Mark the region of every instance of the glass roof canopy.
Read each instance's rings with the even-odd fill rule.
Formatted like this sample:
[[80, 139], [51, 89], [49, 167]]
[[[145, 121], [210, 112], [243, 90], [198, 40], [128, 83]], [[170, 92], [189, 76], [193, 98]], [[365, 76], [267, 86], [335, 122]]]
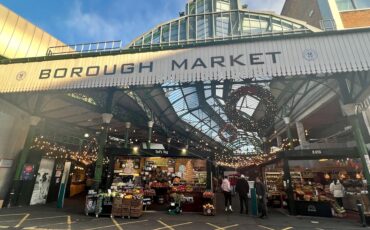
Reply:
[[316, 29], [303, 22], [266, 12], [255, 12], [247, 10], [240, 4], [239, 0], [191, 0], [186, 5], [186, 9], [184, 13], [180, 13], [180, 18], [159, 25], [150, 31], [139, 37], [129, 44], [128, 48], [140, 48], [161, 46], [168, 46], [209, 42], [221, 40], [232, 40], [251, 37], [259, 37], [286, 34], [309, 33]]
[[[180, 85], [167, 84], [163, 86], [167, 97], [171, 103], [175, 111], [180, 118], [197, 130], [205, 134], [214, 140], [225, 145], [228, 149], [232, 150], [234, 154], [256, 154], [259, 150], [260, 140], [257, 133], [247, 132], [238, 129], [238, 138], [234, 141], [230, 143], [226, 143], [222, 141], [219, 135], [219, 132], [225, 124], [231, 123], [224, 111], [225, 102], [223, 98], [224, 92], [224, 85], [211, 85], [209, 81], [204, 83], [198, 83], [194, 86], [183, 87]], [[239, 110], [243, 112], [248, 116], [252, 116], [259, 103], [258, 99], [251, 96], [246, 96], [240, 100], [237, 106]], [[229, 133], [226, 132], [222, 134], [227, 138], [231, 137]], [[238, 88], [242, 85], [233, 85], [233, 88]]]
[[[247, 10], [245, 6], [242, 6], [239, 0], [188, 0], [185, 11], [180, 14], [180, 18], [172, 20], [157, 26], [128, 44], [128, 49], [166, 47], [191, 44], [233, 40], [258, 37], [268, 37], [280, 35], [311, 33], [319, 30], [303, 22], [267, 12], [256, 12]], [[204, 83], [195, 83], [190, 86], [185, 86], [174, 83], [163, 84], [163, 88], [170, 103], [180, 119], [199, 131], [225, 146], [235, 154], [255, 154], [260, 152], [261, 141], [257, 133], [246, 132], [238, 129], [238, 137], [233, 143], [224, 143], [219, 136], [219, 130], [230, 122], [224, 111], [225, 101], [225, 96], [230, 89], [224, 89], [224, 84], [220, 83], [202, 82]], [[256, 109], [259, 105], [259, 99], [251, 96], [247, 96], [238, 101], [237, 108], [247, 116], [253, 116]], [[234, 84], [231, 90], [243, 86]], [[231, 137], [230, 133], [222, 133], [227, 138]]]

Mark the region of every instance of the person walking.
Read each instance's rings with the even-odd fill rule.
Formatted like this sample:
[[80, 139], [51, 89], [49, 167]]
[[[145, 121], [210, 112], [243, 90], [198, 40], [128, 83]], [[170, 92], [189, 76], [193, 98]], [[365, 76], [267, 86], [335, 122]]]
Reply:
[[266, 197], [266, 189], [265, 185], [264, 185], [259, 177], [257, 177], [255, 183], [256, 193], [258, 201], [258, 209], [260, 213], [260, 216], [258, 217], [262, 218], [267, 217]]
[[343, 199], [345, 191], [344, 187], [340, 181], [341, 180], [335, 179], [330, 185], [330, 190], [334, 197], [338, 205], [343, 209]]
[[221, 188], [224, 194], [225, 202], [225, 211], [227, 212], [229, 209], [232, 213], [232, 198], [230, 182], [227, 177], [228, 176], [225, 176], [222, 182]]
[[243, 214], [244, 208], [245, 206], [247, 216], [248, 214], [248, 203], [249, 185], [246, 177], [242, 174], [240, 178], [237, 180], [236, 185], [236, 191], [239, 195], [240, 205], [240, 214]]

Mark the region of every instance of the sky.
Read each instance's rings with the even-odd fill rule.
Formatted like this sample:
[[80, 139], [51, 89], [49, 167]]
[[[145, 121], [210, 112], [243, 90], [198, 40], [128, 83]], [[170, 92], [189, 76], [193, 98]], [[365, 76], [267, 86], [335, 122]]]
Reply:
[[[0, 0], [0, 3], [65, 43], [71, 44], [106, 41], [121, 40], [125, 45], [129, 43], [137, 37], [159, 24], [172, 19], [178, 18], [179, 12], [184, 11], [187, 0], [26, 0]], [[257, 10], [274, 11], [279, 15], [285, 0], [240, 0], [244, 3], [247, 3], [250, 10]]]

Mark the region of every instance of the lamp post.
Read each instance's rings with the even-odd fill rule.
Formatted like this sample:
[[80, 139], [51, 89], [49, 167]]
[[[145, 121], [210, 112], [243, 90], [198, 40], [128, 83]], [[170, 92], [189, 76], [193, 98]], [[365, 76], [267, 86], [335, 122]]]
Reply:
[[[295, 215], [296, 212], [295, 207], [294, 193], [293, 190], [291, 177], [290, 170], [289, 162], [284, 156], [283, 165], [284, 177], [284, 181], [286, 185], [286, 193], [287, 191], [289, 210], [290, 214]], [[287, 136], [289, 143], [289, 150], [291, 150], [293, 149], [293, 145], [292, 134], [290, 128], [290, 117], [284, 117], [283, 119], [287, 129]]]
[[173, 139], [171, 137], [167, 137], [167, 147], [169, 151], [171, 140]]
[[152, 131], [154, 125], [154, 121], [150, 120], [149, 122], [148, 120], [148, 138], [147, 145], [147, 149], [150, 149], [151, 145]]
[[287, 132], [287, 136], [289, 144], [289, 150], [292, 150], [294, 148], [293, 143], [292, 135], [290, 127], [290, 117], [285, 117], [283, 118], [285, 125], [286, 123]]
[[125, 137], [125, 143], [124, 148], [126, 149], [128, 148], [129, 134], [129, 129], [131, 128], [131, 124], [130, 122], [126, 122], [125, 125], [126, 130]]

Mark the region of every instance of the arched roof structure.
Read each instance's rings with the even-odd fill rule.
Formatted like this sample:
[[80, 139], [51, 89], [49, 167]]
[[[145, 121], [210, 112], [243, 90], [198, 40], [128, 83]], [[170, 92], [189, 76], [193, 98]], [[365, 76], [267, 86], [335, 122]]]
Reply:
[[248, 10], [246, 6], [241, 4], [239, 0], [191, 0], [186, 5], [185, 12], [181, 12], [179, 18], [166, 22], [155, 27], [137, 38], [128, 45], [128, 48], [164, 47], [176, 45], [199, 43], [205, 43], [222, 40], [233, 40], [252, 37], [258, 37], [273, 36], [285, 34], [292, 34], [309, 33], [320, 30], [311, 26], [304, 22], [274, 14], [271, 12], [260, 12]]
[[[154, 48], [167, 48], [180, 45], [212, 43], [218, 41], [226, 41], [258, 37], [268, 37], [282, 35], [312, 33], [320, 30], [311, 26], [304, 22], [274, 14], [270, 12], [260, 12], [248, 10], [246, 5], [242, 5], [239, 0], [191, 0], [186, 4], [185, 11], [180, 13], [179, 18], [160, 24], [137, 38], [128, 45], [127, 49]], [[261, 138], [258, 133], [247, 132], [242, 130], [238, 130], [238, 138], [230, 143], [223, 143], [220, 137], [220, 129], [231, 122], [225, 114], [225, 95], [242, 85], [233, 85], [229, 88], [225, 88], [225, 84], [212, 85], [209, 81], [190, 86], [165, 84], [163, 89], [179, 119], [193, 127], [192, 132], [200, 132], [212, 139], [222, 144], [235, 153], [242, 154], [254, 154], [259, 151], [255, 148], [261, 145]], [[239, 101], [238, 108], [245, 116], [253, 117], [260, 103], [259, 98], [248, 95]], [[227, 139], [229, 134], [225, 133]]]

